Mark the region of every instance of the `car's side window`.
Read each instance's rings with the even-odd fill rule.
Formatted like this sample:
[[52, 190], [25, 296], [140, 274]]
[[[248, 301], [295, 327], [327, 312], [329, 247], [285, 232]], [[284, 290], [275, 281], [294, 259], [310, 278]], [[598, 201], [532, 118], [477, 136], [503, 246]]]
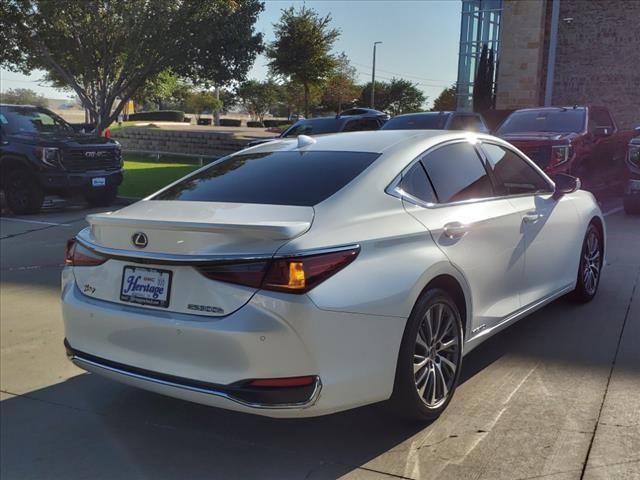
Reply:
[[502, 196], [544, 192], [549, 192], [552, 190], [550, 184], [527, 162], [517, 154], [511, 150], [495, 144], [487, 143], [483, 143], [481, 147], [486, 156], [495, 179], [497, 194]]
[[422, 160], [423, 164], [435, 191], [439, 203], [447, 203], [473, 199], [479, 199], [493, 197], [494, 193], [491, 181], [485, 168], [473, 145], [467, 142], [462, 142], [443, 146], [425, 155]]
[[400, 188], [406, 193], [426, 203], [436, 203], [437, 199], [434, 192], [423, 166], [420, 162], [416, 162], [408, 171], [403, 174]]

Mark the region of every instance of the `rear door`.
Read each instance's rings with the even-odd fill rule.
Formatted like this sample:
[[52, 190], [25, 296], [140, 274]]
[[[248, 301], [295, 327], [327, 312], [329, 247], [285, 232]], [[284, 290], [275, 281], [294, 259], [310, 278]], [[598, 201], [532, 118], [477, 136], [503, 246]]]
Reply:
[[509, 199], [516, 211], [525, 244], [525, 263], [521, 299], [523, 306], [529, 305], [559, 292], [571, 285], [575, 280], [577, 272], [577, 261], [579, 254], [575, 246], [581, 244], [580, 236], [584, 233], [576, 228], [578, 221], [577, 211], [570, 195], [557, 200], [553, 198], [553, 186], [531, 165], [516, 152], [504, 146], [483, 141], [481, 147], [494, 176], [497, 194]]
[[470, 142], [462, 141], [443, 145], [427, 152], [404, 174], [402, 190], [412, 196], [404, 196], [405, 208], [429, 230], [433, 239], [453, 264], [466, 278], [472, 292], [473, 319], [470, 328], [473, 334], [494, 326], [507, 316], [520, 308], [519, 292], [524, 271], [524, 242], [520, 227], [522, 220], [507, 198], [496, 198], [490, 178], [478, 153]]

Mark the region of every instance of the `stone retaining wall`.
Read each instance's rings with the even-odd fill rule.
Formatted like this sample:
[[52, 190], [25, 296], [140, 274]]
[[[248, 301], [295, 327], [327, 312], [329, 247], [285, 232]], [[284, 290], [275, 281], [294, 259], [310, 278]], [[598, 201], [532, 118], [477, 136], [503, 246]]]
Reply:
[[220, 157], [237, 151], [245, 147], [249, 140], [235, 137], [230, 133], [211, 132], [180, 131], [161, 129], [129, 127], [112, 133], [112, 137], [120, 142], [124, 150], [133, 150], [182, 154], [199, 155], [210, 157]]

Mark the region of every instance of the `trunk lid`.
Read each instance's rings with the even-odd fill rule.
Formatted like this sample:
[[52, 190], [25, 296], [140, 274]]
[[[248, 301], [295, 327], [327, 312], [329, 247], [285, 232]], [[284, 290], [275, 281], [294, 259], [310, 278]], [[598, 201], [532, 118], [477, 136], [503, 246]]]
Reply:
[[[312, 207], [179, 201], [159, 201], [150, 200], [139, 202], [116, 212], [91, 215], [87, 217], [90, 226], [78, 234], [79, 241], [111, 259], [98, 266], [73, 268], [78, 287], [85, 295], [101, 300], [127, 305], [174, 312], [212, 316], [228, 315], [246, 304], [259, 288], [217, 281], [206, 277], [195, 267], [213, 263], [237, 261], [242, 259], [259, 264], [266, 261], [284, 244], [307, 231], [311, 227], [314, 211]], [[165, 289], [153, 300], [148, 293], [141, 293], [142, 299], [131, 292], [131, 287], [139, 284]], [[145, 234], [146, 245], [134, 244], [136, 234]]]

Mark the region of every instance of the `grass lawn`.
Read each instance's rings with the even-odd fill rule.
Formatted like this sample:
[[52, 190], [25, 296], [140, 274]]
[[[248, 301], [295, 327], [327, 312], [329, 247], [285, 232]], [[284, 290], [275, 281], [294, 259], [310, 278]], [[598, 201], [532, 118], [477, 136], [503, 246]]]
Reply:
[[199, 166], [193, 164], [177, 163], [164, 163], [149, 161], [141, 161], [139, 160], [135, 159], [126, 159], [124, 163], [124, 180], [118, 191], [119, 195], [124, 196], [142, 198], [197, 169]]

